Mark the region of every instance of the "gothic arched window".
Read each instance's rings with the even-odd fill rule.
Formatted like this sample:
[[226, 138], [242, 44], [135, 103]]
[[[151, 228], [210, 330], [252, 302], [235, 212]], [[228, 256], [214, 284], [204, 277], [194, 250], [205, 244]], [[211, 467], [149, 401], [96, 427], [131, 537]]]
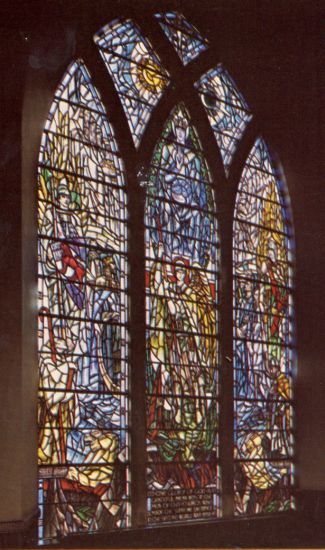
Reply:
[[226, 69], [209, 58], [209, 43], [181, 13], [169, 12], [152, 15], [153, 30], [142, 28], [141, 22], [128, 18], [116, 19], [88, 37], [93, 41], [91, 55], [84, 44], [57, 87], [42, 137], [38, 167], [39, 333], [39, 537], [44, 543], [65, 535], [234, 516], [293, 509], [292, 374], [294, 370], [292, 275], [293, 234], [283, 180], [264, 140], [252, 130], [253, 113]]

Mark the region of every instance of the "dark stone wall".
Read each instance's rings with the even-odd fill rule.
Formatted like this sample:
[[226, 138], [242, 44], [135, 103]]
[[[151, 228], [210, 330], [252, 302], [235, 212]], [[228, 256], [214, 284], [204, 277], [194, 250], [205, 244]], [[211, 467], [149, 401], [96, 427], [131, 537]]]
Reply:
[[314, 0], [220, 0], [146, 1], [67, 1], [33, 0], [10, 3], [5, 0], [0, 5], [1, 45], [1, 128], [4, 137], [1, 144], [1, 206], [0, 283], [1, 287], [0, 352], [1, 453], [0, 458], [0, 521], [21, 520], [34, 513], [36, 504], [36, 392], [37, 382], [35, 284], [36, 249], [35, 245], [36, 219], [36, 163], [41, 133], [53, 92], [65, 69], [79, 48], [87, 28], [95, 30], [118, 15], [141, 16], [143, 25], [150, 20], [152, 12], [171, 8], [183, 11], [209, 39], [216, 62], [221, 61], [233, 77], [252, 108], [258, 128], [278, 155], [282, 164], [291, 200], [296, 241], [296, 298], [298, 368], [296, 383], [296, 410], [297, 470], [299, 487], [304, 490], [325, 490], [325, 432], [324, 305], [324, 189], [321, 174], [323, 113], [321, 107], [322, 66], [320, 28], [322, 5]]

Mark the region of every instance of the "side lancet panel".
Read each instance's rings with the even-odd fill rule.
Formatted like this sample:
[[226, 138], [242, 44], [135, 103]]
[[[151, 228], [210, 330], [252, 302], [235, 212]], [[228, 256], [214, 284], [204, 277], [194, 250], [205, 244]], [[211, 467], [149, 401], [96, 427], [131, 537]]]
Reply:
[[292, 269], [293, 241], [292, 227], [285, 201], [284, 186], [273, 164], [271, 156], [265, 142], [259, 137], [248, 157], [239, 184], [233, 225], [234, 299], [234, 380], [235, 506], [236, 514], [253, 514], [283, 511], [294, 508], [294, 500], [292, 495], [293, 481], [293, 426], [292, 387], [294, 368], [293, 303]]
[[220, 498], [218, 452], [218, 385], [219, 381], [218, 300], [219, 295], [218, 240], [215, 199], [209, 172], [198, 137], [184, 105], [180, 104], [172, 111], [154, 151], [146, 182], [146, 301], [147, 353], [146, 390], [147, 424], [147, 508], [149, 524], [218, 517], [220, 509]]
[[59, 536], [128, 526], [130, 515], [129, 487], [128, 352], [127, 320], [128, 316], [127, 293], [127, 216], [124, 166], [119, 154], [113, 131], [97, 92], [83, 63], [78, 60], [69, 67], [57, 90], [43, 131], [38, 166], [38, 255], [39, 329], [39, 446], [38, 450], [39, 472], [39, 543], [53, 542]]

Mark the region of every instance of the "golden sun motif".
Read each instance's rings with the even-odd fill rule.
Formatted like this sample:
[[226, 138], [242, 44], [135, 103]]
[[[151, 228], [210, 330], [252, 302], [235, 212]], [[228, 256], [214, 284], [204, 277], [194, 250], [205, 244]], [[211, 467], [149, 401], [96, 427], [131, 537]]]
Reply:
[[160, 69], [158, 65], [152, 61], [142, 60], [137, 69], [137, 75], [139, 80], [141, 84], [144, 88], [152, 93], [157, 93], [162, 90], [165, 86], [167, 81], [165, 77], [161, 74], [159, 72]]

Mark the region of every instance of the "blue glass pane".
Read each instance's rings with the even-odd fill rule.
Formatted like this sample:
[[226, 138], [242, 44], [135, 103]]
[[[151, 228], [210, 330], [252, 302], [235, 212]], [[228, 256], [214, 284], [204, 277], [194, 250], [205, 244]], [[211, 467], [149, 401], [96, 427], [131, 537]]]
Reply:
[[139, 146], [144, 131], [153, 109], [158, 102], [169, 82], [169, 75], [162, 65], [157, 55], [152, 48], [149, 42], [141, 33], [138, 27], [130, 20], [117, 20], [107, 25], [96, 34], [94, 38], [117, 90], [126, 115], [135, 145]]
[[248, 157], [247, 162], [248, 165], [254, 167], [259, 170], [267, 172], [270, 174], [274, 175], [275, 173], [274, 169], [271, 162], [270, 154], [266, 145], [263, 139], [259, 138], [256, 142], [253, 148]]
[[91, 81], [89, 74], [81, 62], [74, 62], [66, 72], [64, 77], [58, 86], [55, 92], [55, 96], [62, 100], [68, 101], [85, 107], [88, 109], [93, 109], [104, 114], [105, 114], [105, 110], [99, 98], [98, 93], [95, 89]]
[[183, 15], [176, 12], [170, 12], [165, 14], [155, 14], [158, 20], [167, 37], [174, 47], [184, 65], [186, 65], [200, 55], [200, 53], [208, 49], [207, 40], [203, 39], [202, 37], [195, 27], [188, 22]]
[[226, 173], [228, 174], [229, 168], [238, 143], [242, 136], [247, 125], [252, 118], [250, 111], [243, 97], [238, 90], [234, 82], [223, 67], [219, 66], [205, 73], [195, 85], [199, 92], [200, 96], [216, 138], [222, 157]]

